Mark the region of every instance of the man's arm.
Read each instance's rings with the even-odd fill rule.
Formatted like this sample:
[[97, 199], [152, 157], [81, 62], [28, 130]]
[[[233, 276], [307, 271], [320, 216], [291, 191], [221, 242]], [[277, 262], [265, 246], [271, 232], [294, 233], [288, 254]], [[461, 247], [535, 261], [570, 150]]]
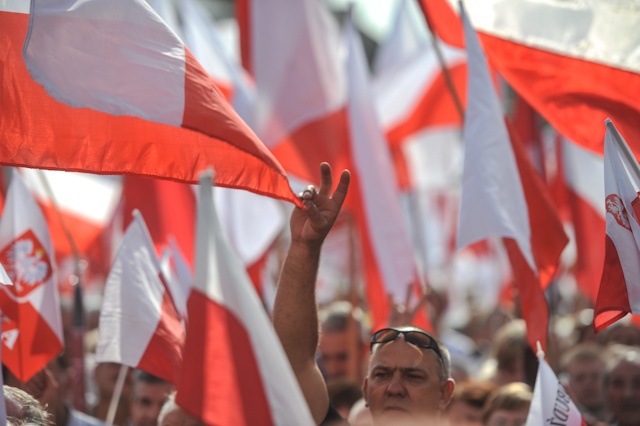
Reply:
[[290, 222], [291, 234], [291, 244], [279, 280], [273, 314], [273, 323], [305, 397], [316, 422], [320, 422], [327, 413], [329, 401], [325, 382], [315, 360], [315, 355], [318, 343], [318, 323], [315, 293], [317, 275], [322, 244], [334, 224], [346, 196], [350, 179], [349, 171], [343, 171], [335, 192], [331, 193], [333, 185], [330, 166], [326, 163], [322, 163], [320, 168], [321, 172], [321, 185], [318, 193], [312, 186], [302, 194], [302, 200], [307, 210], [297, 208], [293, 211]]

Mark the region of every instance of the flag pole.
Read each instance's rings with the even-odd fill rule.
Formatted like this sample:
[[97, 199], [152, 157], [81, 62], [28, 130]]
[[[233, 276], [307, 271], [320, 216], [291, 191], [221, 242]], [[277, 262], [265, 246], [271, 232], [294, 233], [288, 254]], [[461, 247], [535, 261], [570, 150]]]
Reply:
[[614, 124], [608, 117], [605, 121], [606, 126], [608, 131], [610, 131], [619, 147], [627, 160], [627, 164], [632, 170], [640, 180], [640, 167], [636, 158], [616, 128]]
[[112, 426], [114, 421], [119, 403], [121, 397], [124, 384], [129, 366], [122, 364], [121, 365], [117, 379], [111, 399], [107, 414], [106, 423], [107, 425]]
[[82, 260], [77, 245], [62, 216], [58, 203], [48, 180], [46, 176], [42, 170], [36, 169], [37, 175], [43, 186], [46, 193], [50, 200], [59, 223], [68, 242], [71, 249], [74, 261], [74, 276], [69, 277], [74, 290], [73, 295], [71, 346], [69, 353], [69, 360], [74, 369], [72, 402], [74, 407], [80, 411], [86, 411], [85, 387], [84, 337], [86, 330], [86, 314], [83, 299], [83, 294], [81, 282], [82, 272], [84, 268], [81, 266]]
[[464, 111], [460, 97], [456, 89], [447, 66], [435, 33], [432, 28], [427, 18], [428, 14], [426, 5], [422, 0], [417, 0], [418, 5], [422, 11], [426, 24], [431, 36], [431, 42], [435, 52], [448, 89], [460, 118], [463, 123], [464, 121]]

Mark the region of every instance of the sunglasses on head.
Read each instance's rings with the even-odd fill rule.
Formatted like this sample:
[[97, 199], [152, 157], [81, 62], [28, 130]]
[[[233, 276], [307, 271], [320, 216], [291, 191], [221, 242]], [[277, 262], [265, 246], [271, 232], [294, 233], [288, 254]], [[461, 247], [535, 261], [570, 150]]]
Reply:
[[421, 348], [432, 349], [436, 353], [440, 360], [444, 362], [441, 352], [434, 338], [425, 332], [419, 330], [411, 329], [405, 330], [393, 328], [386, 328], [378, 331], [373, 334], [370, 341], [370, 351], [372, 352], [375, 344], [380, 344], [390, 342], [396, 340], [400, 334], [402, 334], [406, 342]]

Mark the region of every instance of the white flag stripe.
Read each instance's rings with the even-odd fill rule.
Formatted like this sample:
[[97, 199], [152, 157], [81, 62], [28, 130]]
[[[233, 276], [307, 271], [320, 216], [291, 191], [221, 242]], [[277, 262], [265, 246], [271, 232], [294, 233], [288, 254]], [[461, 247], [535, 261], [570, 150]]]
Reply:
[[538, 273], [531, 250], [529, 215], [519, 172], [504, 119], [504, 115], [490, 75], [486, 59], [477, 36], [464, 12], [463, 21], [467, 54], [469, 82], [467, 108], [464, 126], [464, 166], [457, 247], [459, 249], [491, 236], [510, 237], [516, 241], [524, 257], [533, 270]]
[[[31, 76], [42, 85], [58, 100], [76, 107], [86, 107], [116, 115], [130, 115], [180, 127], [184, 116], [185, 58], [184, 45], [143, 0], [78, 1], [71, 6], [68, 1], [38, 2], [36, 18], [32, 18], [24, 57]], [[133, 52], [144, 52], [133, 61], [129, 56]], [[59, 40], [65, 40], [65, 49], [59, 49]], [[63, 25], [59, 20], [67, 20], [69, 25]], [[126, 67], [126, 72], [117, 72], [122, 67]], [[112, 43], [114, 39], [126, 45]]]
[[[634, 314], [640, 314], [640, 226], [638, 222], [640, 218], [635, 217], [633, 208], [631, 203], [638, 197], [638, 188], [640, 188], [640, 178], [623, 153], [616, 139], [626, 144], [611, 122], [608, 120], [605, 138], [605, 153], [604, 157], [605, 173], [605, 204], [607, 209], [606, 222], [606, 232], [615, 245], [620, 263], [623, 271], [631, 310]], [[621, 201], [624, 211], [620, 208]], [[638, 168], [636, 160], [635, 170]]]
[[106, 281], [99, 323], [99, 336], [96, 351], [97, 362], [117, 362], [133, 367], [137, 367], [160, 321], [164, 288], [159, 278], [160, 266], [154, 247], [141, 215], [136, 214], [126, 231]]
[[50, 196], [41, 179], [38, 175], [42, 173], [48, 182], [60, 210], [71, 213], [90, 222], [99, 226], [105, 226], [112, 216], [121, 195], [121, 180], [113, 176], [105, 176], [83, 173], [49, 170], [41, 170], [25, 168], [21, 168], [20, 171], [27, 185], [39, 199], [49, 202]]
[[532, 401], [527, 419], [526, 426], [556, 425], [571, 426], [578, 426], [582, 425], [582, 418], [578, 409], [568, 395], [553, 371], [543, 358], [539, 364]]
[[200, 179], [200, 187], [197, 226], [195, 286], [215, 302], [229, 310], [235, 317], [243, 322], [252, 345], [274, 422], [278, 425], [309, 425], [314, 423], [298, 384], [281, 344], [240, 260], [231, 249], [221, 227], [216, 211], [211, 187], [212, 177], [210, 173], [203, 173]]
[[[55, 256], [45, 219], [39, 207], [18, 172], [14, 170], [7, 194], [6, 201], [0, 224], [0, 251], [2, 251], [18, 237], [29, 231], [33, 233], [43, 247], [50, 261], [51, 274], [47, 280], [32, 291], [24, 298], [18, 298], [19, 302], [27, 301], [33, 305], [62, 343], [63, 338], [55, 262]], [[40, 256], [36, 251], [33, 255]], [[8, 292], [11, 298], [12, 293]]]
[[342, 48], [336, 23], [325, 3], [314, 0], [285, 1], [281, 0], [251, 0], [251, 15], [250, 19], [253, 72], [258, 90], [255, 130], [267, 147], [273, 148], [281, 139], [304, 124], [337, 111], [345, 105], [345, 80], [341, 65]]
[[[637, 30], [640, 25], [640, 14], [636, 7], [623, 7], [626, 2], [610, 1], [574, 1], [524, 0], [465, 0], [464, 4], [475, 26], [479, 30], [502, 38], [545, 50], [591, 61], [628, 69], [634, 72], [640, 72], [640, 56], [637, 51], [640, 44], [640, 34]], [[458, 8], [458, 0], [448, 0], [454, 8]]]
[[606, 211], [602, 202], [604, 198], [604, 168], [603, 157], [572, 142], [563, 138], [562, 141], [563, 159], [563, 163], [565, 170], [565, 178], [568, 186], [578, 195], [592, 206], [594, 210], [600, 214], [604, 220]]
[[407, 286], [414, 281], [417, 273], [411, 243], [405, 226], [395, 181], [395, 175], [385, 138], [375, 115], [368, 85], [368, 73], [363, 49], [353, 24], [349, 21], [346, 41], [349, 51], [347, 66], [348, 84], [348, 111], [352, 153], [362, 196], [367, 225], [376, 261], [381, 271], [386, 291], [397, 300], [404, 300], [407, 292]]

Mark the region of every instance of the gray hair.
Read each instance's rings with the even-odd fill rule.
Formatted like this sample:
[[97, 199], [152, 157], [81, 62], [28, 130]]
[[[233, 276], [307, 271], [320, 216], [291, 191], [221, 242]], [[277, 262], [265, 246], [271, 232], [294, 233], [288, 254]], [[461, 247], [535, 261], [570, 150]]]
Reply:
[[5, 401], [7, 405], [7, 424], [18, 426], [49, 426], [52, 424], [49, 418], [49, 414], [34, 397], [22, 390], [11, 386], [4, 385], [3, 389]]

